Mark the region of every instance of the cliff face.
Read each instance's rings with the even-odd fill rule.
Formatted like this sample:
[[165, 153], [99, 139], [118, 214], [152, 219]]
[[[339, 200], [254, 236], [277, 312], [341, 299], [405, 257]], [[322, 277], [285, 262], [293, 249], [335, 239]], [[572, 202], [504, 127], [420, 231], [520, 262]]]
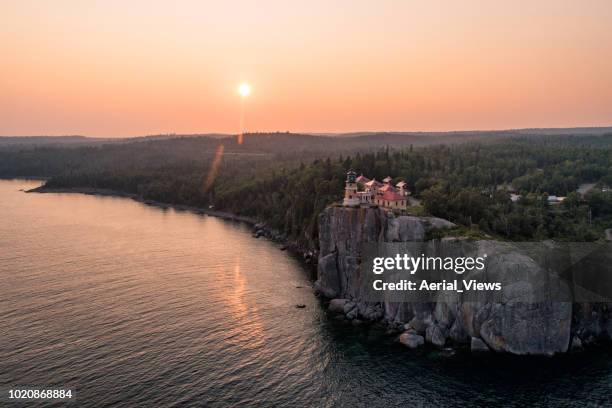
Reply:
[[[396, 302], [387, 299], [377, 302], [366, 301], [363, 294], [364, 278], [361, 267], [363, 245], [368, 243], [424, 241], [427, 230], [453, 226], [449, 221], [437, 218], [396, 216], [380, 209], [329, 207], [321, 214], [319, 220], [320, 250], [318, 264], [318, 279], [314, 288], [323, 296], [331, 299], [330, 308], [333, 312], [343, 313], [347, 319], [359, 321], [382, 321], [392, 328], [401, 331], [400, 341], [411, 347], [419, 346], [424, 340], [438, 346], [453, 344], [470, 344], [473, 351], [490, 350], [515, 354], [550, 355], [563, 352], [612, 335], [612, 308], [610, 304], [600, 303], [592, 304], [563, 302], [547, 297], [547, 282], [533, 286], [517, 284], [515, 272], [518, 265], [523, 274], [536, 273], [538, 266], [529, 257], [510, 251], [501, 243], [497, 244], [490, 241], [479, 241], [474, 244], [476, 251], [494, 254], [502, 265], [495, 269], [496, 279], [503, 283], [501, 299], [492, 300], [486, 295], [466, 302], [458, 293], [454, 298], [424, 303]], [[525, 293], [538, 300], [533, 302], [517, 302], [512, 300], [519, 291], [525, 299]]]

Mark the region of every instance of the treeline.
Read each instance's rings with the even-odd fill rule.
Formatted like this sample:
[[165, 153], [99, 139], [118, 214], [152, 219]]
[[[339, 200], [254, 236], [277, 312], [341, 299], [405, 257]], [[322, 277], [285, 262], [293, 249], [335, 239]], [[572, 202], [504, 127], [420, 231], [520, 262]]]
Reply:
[[[250, 135], [239, 145], [235, 139], [203, 138], [179, 138], [97, 146], [64, 148], [40, 147], [0, 152], [0, 176], [49, 176], [49, 188], [84, 187], [110, 189], [137, 194], [144, 198], [169, 203], [215, 208], [260, 219], [304, 244], [316, 245], [318, 214], [328, 205], [342, 198], [345, 174], [348, 168], [380, 180], [388, 175], [407, 182], [415, 198], [421, 200], [423, 212], [449, 219], [477, 233], [513, 240], [559, 239], [581, 241], [595, 240], [601, 237], [603, 228], [612, 227], [611, 195], [598, 187], [584, 198], [573, 193], [581, 183], [596, 183], [600, 186], [612, 185], [612, 135], [560, 136], [520, 136], [478, 140], [461, 144], [421, 147], [406, 142], [375, 146], [360, 140], [367, 149], [348, 149], [345, 137], [329, 144], [328, 138], [282, 134]], [[568, 196], [562, 205], [553, 206], [548, 203], [548, 195]], [[510, 188], [523, 197], [515, 203], [510, 200]], [[390, 134], [380, 139], [391, 140], [399, 136]]]
[[[292, 170], [280, 172], [269, 177], [231, 186], [216, 185], [216, 205], [231, 211], [268, 220], [291, 235], [314, 241], [317, 233], [316, 217], [325, 206], [342, 198], [345, 171], [350, 168], [379, 180], [389, 175], [408, 182], [414, 197], [421, 200], [426, 213], [446, 218], [484, 234], [511, 240], [540, 240], [549, 238], [574, 241], [592, 241], [600, 238], [604, 227], [612, 227], [612, 194], [596, 189], [583, 199], [574, 192], [580, 183], [612, 184], [612, 157], [610, 148], [584, 146], [583, 141], [566, 140], [562, 145], [519, 139], [509, 142], [488, 145], [470, 144], [450, 147], [446, 146], [396, 151], [388, 149], [375, 153], [361, 154], [343, 158], [319, 160]], [[568, 196], [563, 205], [550, 205], [548, 195]], [[509, 187], [516, 184], [521, 199], [516, 202], [511, 201]], [[522, 183], [526, 176], [540, 182]]]
[[54, 176], [72, 169], [88, 169], [95, 165], [97, 169], [122, 169], [137, 166], [158, 166], [178, 162], [207, 160], [222, 146], [226, 154], [250, 156], [274, 155], [281, 156], [290, 156], [292, 160], [309, 160], [330, 155], [347, 154], [377, 150], [382, 146], [391, 145], [396, 148], [457, 143], [461, 143], [472, 140], [496, 140], [503, 137], [494, 133], [478, 133], [467, 135], [459, 135], [442, 133], [429, 136], [420, 134], [396, 134], [380, 133], [349, 137], [319, 136], [276, 132], [278, 133], [248, 133], [239, 138], [235, 136], [156, 136], [126, 139], [100, 139], [77, 137], [0, 137], [0, 177], [35, 176]]

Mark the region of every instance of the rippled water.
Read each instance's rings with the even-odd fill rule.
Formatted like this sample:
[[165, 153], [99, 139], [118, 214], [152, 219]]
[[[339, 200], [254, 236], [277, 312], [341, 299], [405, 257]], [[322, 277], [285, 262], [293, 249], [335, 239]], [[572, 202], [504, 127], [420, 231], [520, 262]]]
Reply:
[[[0, 180], [0, 385], [75, 385], [78, 407], [130, 406], [394, 406], [398, 405], [477, 406], [560, 406], [609, 405], [612, 391], [612, 356], [609, 350], [552, 359], [475, 359], [461, 353], [451, 358], [431, 349], [410, 352], [376, 329], [346, 326], [328, 317], [319, 301], [312, 294], [312, 273], [272, 242], [252, 238], [248, 226], [205, 216], [151, 207], [126, 199], [68, 194], [26, 194], [18, 190], [36, 187], [37, 182]], [[294, 307], [298, 302], [307, 305], [303, 310]]]

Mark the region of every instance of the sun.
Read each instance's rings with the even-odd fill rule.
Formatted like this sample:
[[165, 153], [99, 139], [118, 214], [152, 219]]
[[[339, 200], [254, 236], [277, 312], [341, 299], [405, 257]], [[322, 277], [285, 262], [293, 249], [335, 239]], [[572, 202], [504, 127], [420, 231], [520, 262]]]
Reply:
[[242, 97], [246, 97], [250, 95], [251, 91], [251, 88], [249, 84], [245, 83], [241, 83], [238, 87], [238, 92]]

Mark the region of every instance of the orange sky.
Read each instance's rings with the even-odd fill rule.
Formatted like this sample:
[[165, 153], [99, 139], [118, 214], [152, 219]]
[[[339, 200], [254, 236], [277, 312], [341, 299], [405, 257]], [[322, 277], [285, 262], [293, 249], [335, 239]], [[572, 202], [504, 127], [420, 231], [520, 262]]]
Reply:
[[0, 135], [81, 134], [96, 136], [123, 136], [168, 133], [238, 132], [240, 117], [240, 101], [235, 89], [242, 80], [250, 83], [254, 90], [246, 102], [246, 131], [332, 132], [366, 130], [449, 130], [612, 125], [612, 2], [608, 0], [566, 1], [262, 1], [31, 1], [7, 0], [0, 2]]

